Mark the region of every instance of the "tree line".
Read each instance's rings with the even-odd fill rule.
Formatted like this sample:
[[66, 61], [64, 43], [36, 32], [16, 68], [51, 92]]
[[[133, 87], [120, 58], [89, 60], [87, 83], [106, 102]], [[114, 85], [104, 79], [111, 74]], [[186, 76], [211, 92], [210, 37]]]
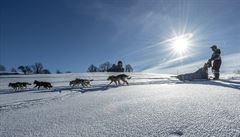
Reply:
[[[107, 62], [100, 64], [98, 67], [92, 64], [88, 67], [87, 72], [133, 72], [133, 69], [131, 65], [129, 64], [128, 64], [124, 66], [123, 65], [122, 61], [118, 61], [118, 63], [117, 64], [113, 64], [108, 61]], [[20, 74], [18, 73], [19, 71], [21, 72], [25, 75], [36, 74], [51, 74], [51, 71], [45, 68], [44, 67], [42, 63], [38, 62], [37, 62], [32, 65], [22, 65], [16, 68], [11, 68], [10, 71], [12, 73]], [[4, 65], [1, 65], [0, 63], [0, 71], [3, 72], [7, 71], [7, 70]], [[69, 73], [71, 73], [71, 71], [61, 72], [59, 69], [58, 71], [57, 69], [56, 74]]]
[[[100, 64], [97, 68], [97, 66], [92, 64], [88, 67], [87, 72], [133, 72], [133, 67], [129, 64], [125, 65], [125, 67], [124, 67], [121, 65], [122, 63], [120, 60], [117, 65], [115, 64], [113, 64], [108, 61], [107, 62]], [[116, 70], [120, 67], [121, 70], [122, 68], [122, 71], [120, 71]]]
[[[30, 65], [22, 65], [16, 68], [11, 68], [10, 71], [12, 73], [20, 74], [18, 73], [19, 71], [26, 75], [35, 74], [51, 74], [51, 71], [48, 69], [44, 68], [43, 64], [39, 62], [34, 63], [36, 64]], [[0, 71], [4, 72], [8, 71], [7, 70], [5, 66], [0, 64]], [[58, 74], [67, 73], [71, 73], [71, 71], [61, 72], [63, 71], [57, 70], [56, 73]]]
[[[32, 65], [22, 65], [16, 68], [12, 68], [11, 67], [10, 72], [15, 73], [17, 73], [19, 71], [26, 75], [33, 74], [51, 74], [51, 72], [47, 69], [43, 67], [42, 63], [36, 62], [38, 63], [36, 63]], [[7, 71], [5, 67], [2, 65], [0, 65], [0, 71]]]

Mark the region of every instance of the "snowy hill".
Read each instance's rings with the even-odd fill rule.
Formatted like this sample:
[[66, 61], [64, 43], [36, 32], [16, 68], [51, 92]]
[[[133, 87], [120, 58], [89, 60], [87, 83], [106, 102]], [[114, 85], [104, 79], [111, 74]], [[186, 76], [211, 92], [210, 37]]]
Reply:
[[[169, 75], [165, 75], [145, 73], [130, 73], [132, 79], [129, 80], [129, 86], [106, 86], [109, 82], [105, 80], [111, 73], [75, 73], [77, 74], [23, 75], [0, 76], [0, 137], [33, 137], [38, 136], [51, 137], [55, 136], [62, 137], [95, 136], [219, 136], [217, 137], [230, 136], [240, 137], [240, 80], [229, 75], [224, 76], [225, 80], [213, 81], [205, 81], [183, 82], [177, 80]], [[35, 80], [51, 81], [54, 87], [52, 90], [39, 89], [41, 90], [32, 89], [33, 85], [22, 91], [14, 91], [8, 87], [8, 83], [20, 81], [32, 82]], [[80, 78], [95, 79], [92, 83], [93, 86], [88, 88], [72, 88], [68, 86], [70, 80]]]

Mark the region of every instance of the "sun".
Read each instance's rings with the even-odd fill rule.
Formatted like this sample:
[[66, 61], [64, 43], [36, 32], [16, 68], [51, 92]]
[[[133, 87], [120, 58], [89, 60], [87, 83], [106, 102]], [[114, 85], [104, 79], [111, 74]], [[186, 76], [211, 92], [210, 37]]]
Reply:
[[173, 45], [172, 45], [175, 52], [179, 53], [183, 53], [187, 50], [189, 43], [187, 39], [181, 38], [175, 38], [177, 39], [173, 41]]
[[190, 33], [188, 34], [187, 34], [175, 37], [172, 39], [172, 43], [171, 46], [174, 52], [179, 54], [182, 55], [188, 51], [189, 50], [190, 42], [191, 44], [190, 40], [192, 36], [192, 34]]

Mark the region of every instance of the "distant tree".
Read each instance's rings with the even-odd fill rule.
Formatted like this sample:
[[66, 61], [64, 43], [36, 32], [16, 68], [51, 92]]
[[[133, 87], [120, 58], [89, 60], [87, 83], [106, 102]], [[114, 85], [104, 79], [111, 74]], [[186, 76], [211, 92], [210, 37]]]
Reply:
[[133, 72], [133, 69], [131, 65], [129, 64], [125, 66], [125, 72]]
[[26, 74], [32, 74], [33, 72], [30, 66], [25, 66], [26, 72]]
[[25, 75], [28, 74], [32, 74], [33, 72], [30, 66], [26, 66], [22, 65], [23, 66], [19, 66], [18, 69], [22, 71]]
[[67, 71], [64, 73], [73, 73], [71, 71]]
[[105, 66], [105, 71], [109, 70], [112, 66], [113, 65], [109, 62], [105, 62], [104, 64]]
[[58, 71], [57, 69], [56, 74], [61, 74], [62, 73], [59, 69]]
[[42, 72], [42, 74], [51, 74], [51, 72], [47, 69], [43, 69]]
[[109, 62], [108, 61], [104, 63], [99, 65], [99, 67], [97, 67], [94, 65], [93, 64], [88, 67], [87, 72], [124, 72], [124, 69], [126, 73], [127, 72], [133, 72], [133, 69], [131, 65], [130, 64], [126, 65], [125, 69], [122, 67], [122, 62], [120, 61], [119, 60], [118, 65], [113, 64], [113, 65]]
[[33, 65], [32, 64], [33, 73], [37, 74], [41, 74], [43, 70], [43, 66], [42, 63], [38, 63], [40, 62], [36, 63]]
[[104, 64], [100, 64], [102, 65], [99, 65], [98, 70], [100, 72], [104, 72], [105, 68]]
[[12, 67], [11, 72], [15, 72], [14, 73], [18, 71], [14, 68], [13, 69]]
[[26, 67], [22, 65], [23, 66], [19, 66], [18, 69], [21, 70], [26, 76], [27, 72]]
[[92, 64], [92, 65], [89, 66], [87, 72], [97, 72], [98, 70], [98, 68]]
[[107, 72], [115, 72], [116, 68], [117, 68], [116, 64], [112, 64], [111, 68], [107, 70], [109, 71]]
[[106, 62], [100, 65], [99, 66], [99, 71], [102, 72], [107, 72], [111, 67], [111, 63], [110, 62]]
[[6, 70], [5, 66], [0, 64], [0, 71], [6, 71]]

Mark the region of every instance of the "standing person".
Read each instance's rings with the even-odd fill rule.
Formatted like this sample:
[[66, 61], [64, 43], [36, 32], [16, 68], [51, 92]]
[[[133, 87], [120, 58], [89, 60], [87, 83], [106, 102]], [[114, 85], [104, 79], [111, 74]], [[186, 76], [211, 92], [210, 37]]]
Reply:
[[117, 72], [124, 72], [123, 64], [122, 61], [118, 61], [117, 68]]
[[220, 54], [221, 54], [221, 52], [219, 48], [218, 49], [216, 45], [213, 45], [211, 48], [213, 52], [211, 57], [208, 61], [208, 63], [211, 67], [212, 65], [212, 71], [214, 75], [214, 80], [218, 80], [220, 75], [220, 67], [222, 62]]

